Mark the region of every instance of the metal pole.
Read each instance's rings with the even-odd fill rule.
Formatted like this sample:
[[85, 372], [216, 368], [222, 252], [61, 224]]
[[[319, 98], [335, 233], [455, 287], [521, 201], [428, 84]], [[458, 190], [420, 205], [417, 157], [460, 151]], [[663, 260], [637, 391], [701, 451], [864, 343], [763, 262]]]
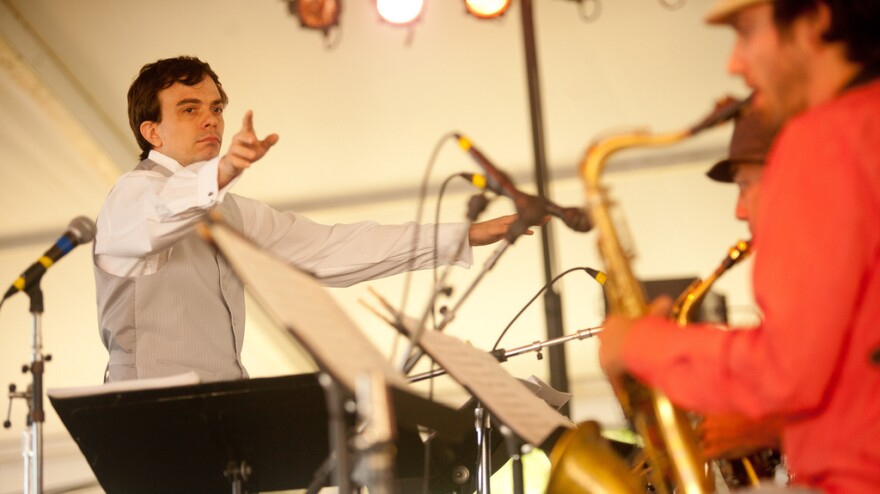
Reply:
[[[528, 82], [535, 174], [538, 196], [545, 199], [547, 195], [546, 178], [548, 174], [546, 161], [537, 56], [533, 16], [533, 7], [532, 0], [520, 0], [526, 60], [526, 73]], [[548, 339], [560, 338], [564, 333], [562, 314], [561, 296], [551, 287], [546, 290], [544, 297], [544, 305]], [[549, 348], [549, 357], [550, 383], [553, 388], [565, 392], [569, 389], [564, 345]], [[547, 284], [553, 279], [555, 270], [554, 247], [551, 223], [547, 223], [541, 230], [544, 276]], [[564, 415], [569, 413], [567, 404], [560, 410]]]
[[43, 493], [43, 425], [45, 418], [43, 404], [43, 376], [44, 364], [42, 352], [42, 322], [41, 313], [33, 312], [33, 345], [32, 360], [30, 365], [33, 378], [32, 399], [32, 406], [31, 441], [30, 450], [33, 455], [30, 471], [32, 481], [31, 486], [32, 492]]
[[487, 410], [483, 408], [482, 404], [478, 403], [477, 407], [474, 409], [478, 451], [477, 480], [477, 494], [490, 494], [490, 478], [492, 474], [491, 449], [491, 432], [490, 417]]
[[349, 494], [353, 493], [350, 477], [350, 460], [348, 448], [348, 429], [345, 418], [345, 399], [340, 385], [327, 374], [323, 372], [319, 376], [319, 382], [324, 389], [328, 408], [330, 451], [335, 460], [334, 479], [338, 488], [338, 494]]
[[24, 435], [27, 448], [24, 454], [26, 475], [24, 485], [24, 494], [41, 494], [43, 490], [43, 425], [45, 418], [43, 402], [43, 379], [45, 360], [43, 355], [42, 330], [42, 315], [44, 311], [43, 295], [39, 283], [25, 290], [30, 299], [30, 311], [33, 319], [32, 352], [30, 364], [25, 368], [30, 371], [32, 378], [29, 401], [29, 430]]

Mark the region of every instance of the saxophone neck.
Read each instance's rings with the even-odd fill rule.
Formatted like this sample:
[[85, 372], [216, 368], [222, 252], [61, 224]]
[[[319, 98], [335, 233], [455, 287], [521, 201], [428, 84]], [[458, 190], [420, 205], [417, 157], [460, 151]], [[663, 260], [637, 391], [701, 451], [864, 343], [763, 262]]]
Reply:
[[689, 131], [690, 136], [726, 122], [738, 116], [746, 110], [752, 101], [753, 95], [742, 100], [738, 100], [729, 96], [717, 102], [714, 111], [700, 122], [692, 127]]
[[655, 147], [671, 145], [726, 122], [736, 117], [746, 110], [752, 99], [751, 95], [742, 101], [728, 96], [717, 102], [712, 112], [696, 124], [684, 130], [665, 133], [656, 134], [645, 131], [639, 131], [609, 136], [592, 144], [587, 150], [580, 166], [581, 177], [589, 187], [598, 187], [600, 178], [608, 159], [618, 151], [629, 148], [646, 147]]
[[580, 165], [581, 178], [589, 186], [598, 187], [602, 173], [609, 158], [619, 151], [630, 148], [645, 147], [659, 147], [673, 144], [685, 139], [690, 135], [690, 131], [685, 130], [660, 134], [654, 134], [644, 131], [610, 136], [595, 142], [588, 148]]
[[750, 240], [740, 240], [729, 249], [726, 256], [712, 274], [705, 279], [697, 279], [686, 289], [679, 296], [673, 305], [671, 313], [674, 321], [680, 325], [685, 325], [692, 321], [696, 309], [713, 284], [728, 270], [748, 257], [750, 253]]

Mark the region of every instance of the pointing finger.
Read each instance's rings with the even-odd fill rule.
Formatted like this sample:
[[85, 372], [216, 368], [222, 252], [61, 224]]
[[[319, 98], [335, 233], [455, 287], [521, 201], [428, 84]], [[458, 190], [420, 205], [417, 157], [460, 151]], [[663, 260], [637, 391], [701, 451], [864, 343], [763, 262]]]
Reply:
[[252, 110], [248, 110], [244, 115], [242, 127], [242, 131], [247, 132], [253, 132], [253, 114]]

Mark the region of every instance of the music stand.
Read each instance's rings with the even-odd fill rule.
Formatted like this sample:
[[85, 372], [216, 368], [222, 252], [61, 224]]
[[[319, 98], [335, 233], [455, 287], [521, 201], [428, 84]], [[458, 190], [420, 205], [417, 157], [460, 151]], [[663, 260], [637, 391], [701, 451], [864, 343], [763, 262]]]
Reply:
[[[227, 493], [235, 489], [236, 475], [247, 472], [239, 481], [251, 492], [306, 488], [329, 452], [326, 400], [316, 374], [299, 375], [202, 384], [166, 388], [66, 397], [50, 396], [50, 401], [87, 460], [103, 489], [109, 493]], [[394, 408], [407, 409], [407, 414], [398, 414], [398, 430], [396, 471], [398, 479], [421, 479], [424, 471], [424, 450], [416, 423], [440, 430], [432, 445], [432, 475], [439, 476], [452, 468], [454, 458], [462, 448], [469, 445], [468, 433], [472, 428], [472, 416], [465, 412], [458, 412], [409, 394], [393, 391]]]

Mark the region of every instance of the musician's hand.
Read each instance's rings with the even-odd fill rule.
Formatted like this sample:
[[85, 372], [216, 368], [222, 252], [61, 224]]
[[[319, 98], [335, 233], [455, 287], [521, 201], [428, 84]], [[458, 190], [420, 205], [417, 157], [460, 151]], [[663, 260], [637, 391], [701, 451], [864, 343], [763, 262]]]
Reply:
[[626, 317], [618, 316], [608, 316], [604, 322], [602, 331], [598, 335], [600, 340], [599, 357], [600, 365], [607, 376], [612, 380], [617, 378], [626, 371], [622, 353], [623, 344], [635, 320]]
[[[513, 214], [486, 221], [472, 224], [469, 231], [469, 242], [471, 246], [477, 246], [488, 245], [500, 241], [506, 237], [511, 226], [518, 218], [517, 214]], [[549, 220], [549, 216], [544, 216], [538, 226], [543, 225]], [[534, 232], [529, 228], [523, 234], [532, 236]]]
[[767, 448], [778, 448], [780, 444], [780, 438], [782, 427], [782, 420], [770, 418], [754, 420], [735, 414], [715, 414], [705, 416], [698, 428], [703, 454], [707, 459], [725, 459], [740, 458], [759, 450]]
[[[623, 349], [626, 338], [637, 320], [620, 316], [611, 315], [606, 319], [602, 330], [599, 334], [600, 346], [599, 354], [601, 367], [610, 380], [616, 379], [626, 372], [625, 363], [623, 359]], [[649, 307], [648, 315], [667, 316], [673, 301], [668, 297], [663, 296], [654, 300]]]
[[253, 127], [253, 112], [249, 110], [245, 114], [241, 130], [234, 135], [229, 149], [226, 154], [220, 159], [218, 167], [218, 187], [222, 188], [254, 163], [265, 155], [269, 148], [278, 142], [279, 136], [272, 133], [262, 140], [258, 138]]

